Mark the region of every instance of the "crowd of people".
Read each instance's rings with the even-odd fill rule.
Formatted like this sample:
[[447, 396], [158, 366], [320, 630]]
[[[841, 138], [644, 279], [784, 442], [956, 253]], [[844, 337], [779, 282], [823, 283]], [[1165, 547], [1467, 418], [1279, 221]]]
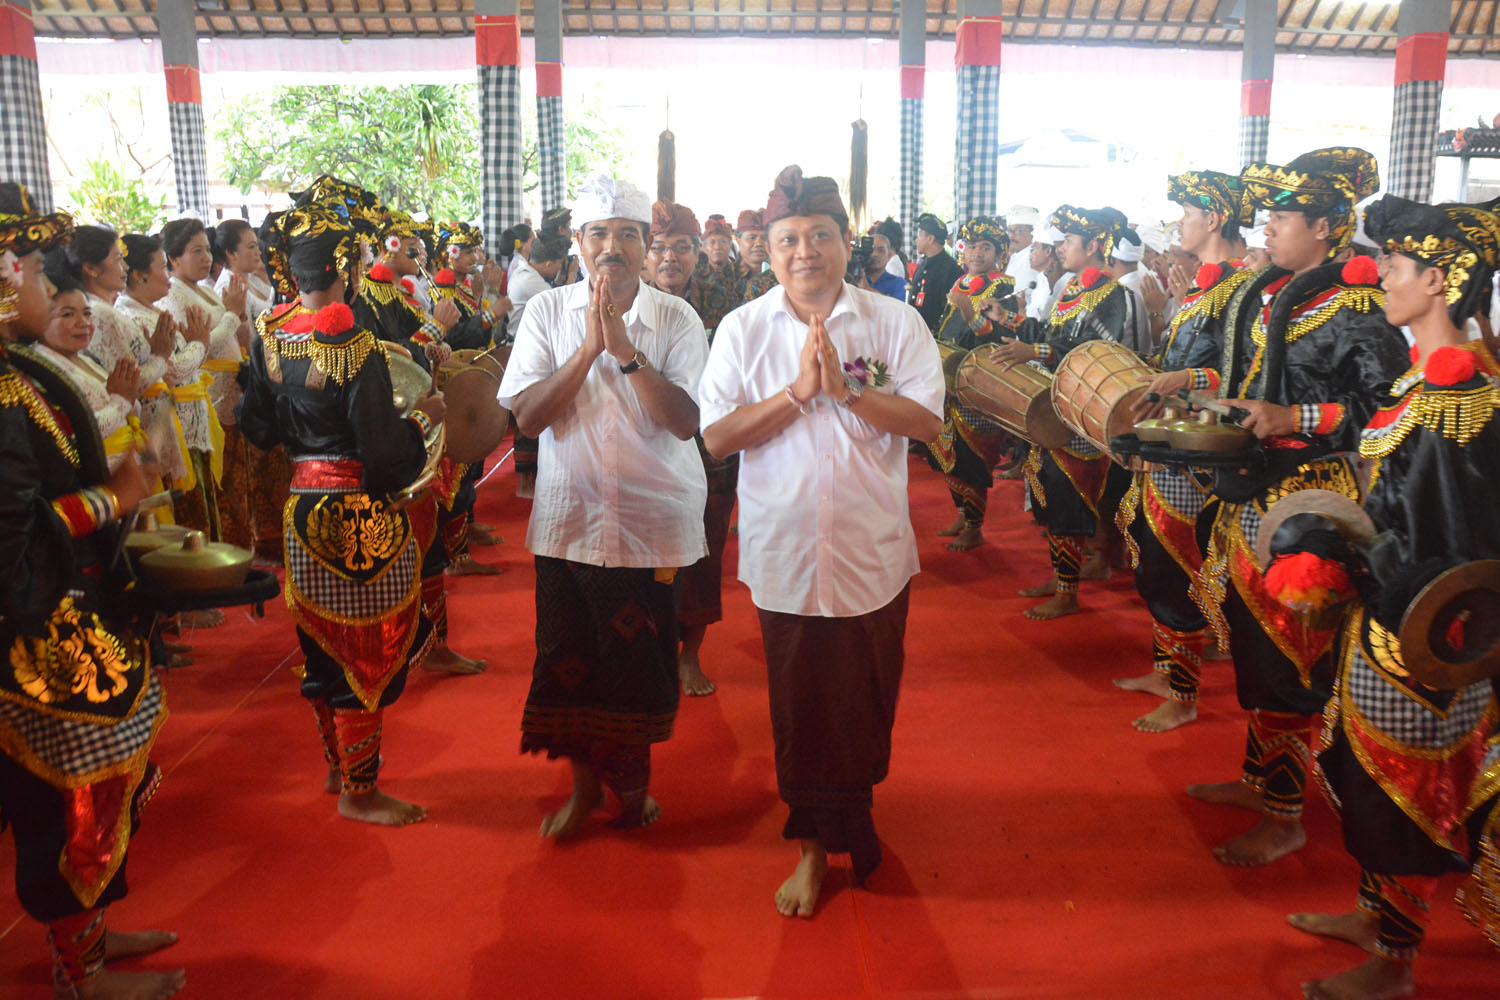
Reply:
[[[781, 915], [813, 917], [832, 855], [847, 854], [858, 885], [881, 864], [872, 793], [888, 772], [917, 550], [906, 494], [914, 457], [942, 476], [955, 504], [950, 551], [981, 547], [995, 477], [1018, 478], [1053, 568], [1026, 614], [1043, 622], [1079, 612], [1084, 583], [1130, 567], [1153, 630], [1151, 670], [1117, 683], [1162, 698], [1135, 726], [1150, 734], [1192, 723], [1207, 647], [1231, 660], [1248, 733], [1237, 777], [1187, 788], [1193, 798], [1254, 812], [1254, 826], [1214, 851], [1226, 865], [1265, 866], [1306, 844], [1300, 811], [1314, 776], [1341, 813], [1346, 847], [1364, 871], [1350, 914], [1292, 914], [1293, 926], [1364, 947], [1369, 961], [1303, 988], [1310, 997], [1405, 997], [1439, 875], [1473, 872], [1459, 902], [1500, 947], [1500, 710], [1490, 678], [1439, 691], [1403, 667], [1402, 618], [1418, 593], [1452, 568], [1500, 557], [1500, 519], [1488, 488], [1500, 472], [1500, 365], [1491, 329], [1500, 246], [1497, 205], [1429, 205], [1383, 196], [1370, 154], [1341, 147], [1236, 172], [1188, 171], [1165, 181], [1180, 220], [1135, 224], [1114, 208], [1067, 205], [947, 222], [921, 215], [909, 261], [901, 226], [888, 218], [857, 234], [834, 181], [791, 166], [732, 225], [603, 173], [587, 179], [574, 203], [487, 241], [470, 223], [417, 220], [354, 184], [324, 175], [261, 225], [176, 219], [156, 234], [122, 234], [36, 211], [22, 186], [0, 183], [0, 395], [5, 634], [12, 669], [0, 677], [0, 809], [15, 831], [20, 902], [48, 931], [58, 996], [166, 997], [183, 986], [184, 972], [118, 973], [109, 963], [170, 946], [172, 934], [105, 930], [105, 908], [122, 896], [129, 839], [160, 778], [149, 752], [167, 711], [158, 668], [183, 663], [219, 612], [162, 613], [131, 582], [117, 542], [146, 498], [172, 491], [161, 516], [249, 550], [280, 571], [302, 656], [299, 673], [340, 815], [390, 827], [422, 821], [427, 811], [380, 789], [383, 722], [413, 667], [469, 675], [487, 668], [449, 646], [445, 578], [498, 572], [470, 550], [497, 541], [473, 514], [484, 462], [456, 462], [441, 444], [448, 408], [440, 390], [396, 400], [403, 365], [443, 378], [494, 355], [506, 359], [494, 394], [513, 421], [516, 494], [533, 500], [526, 544], [535, 559], [536, 654], [521, 726], [521, 752], [567, 760], [573, 792], [539, 832], [563, 840], [601, 810], [623, 831], [656, 822], [650, 748], [671, 738], [681, 696], [713, 695], [700, 651], [722, 612], [723, 555], [731, 530], [762, 633], [778, 789], [798, 860], [773, 897]], [[1157, 418], [1165, 405], [1218, 407], [1257, 439], [1253, 463], [1129, 462], [1075, 426], [1070, 437], [1037, 441], [954, 387], [953, 363], [970, 356], [1046, 385], [1071, 353], [1103, 344], [1151, 370], [1135, 419]], [[1438, 629], [1451, 654], [1489, 637], [1467, 611]], [[1279, 519], [1275, 504], [1313, 489], [1346, 504]], [[1353, 533], [1332, 511], [1362, 508], [1378, 535]]]

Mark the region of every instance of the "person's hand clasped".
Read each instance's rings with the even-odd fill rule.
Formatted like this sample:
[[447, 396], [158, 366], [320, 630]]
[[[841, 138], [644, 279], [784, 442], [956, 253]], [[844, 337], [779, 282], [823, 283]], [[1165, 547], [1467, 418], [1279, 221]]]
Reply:
[[813, 315], [809, 330], [816, 338], [817, 357], [820, 369], [819, 387], [822, 393], [835, 401], [842, 401], [849, 392], [839, 354], [827, 332], [821, 316]]
[[170, 313], [164, 310], [158, 313], [156, 324], [148, 338], [149, 349], [152, 355], [159, 358], [165, 359], [171, 356], [176, 345], [177, 326]]
[[635, 356], [636, 350], [626, 335], [624, 319], [614, 302], [612, 293], [606, 281], [596, 280], [586, 321], [586, 344], [592, 338], [593, 328], [597, 327], [599, 344], [602, 351], [608, 351], [622, 365], [628, 364]]
[[139, 387], [139, 368], [136, 362], [128, 357], [120, 357], [106, 379], [106, 390], [112, 395], [118, 396], [128, 401], [134, 401]]

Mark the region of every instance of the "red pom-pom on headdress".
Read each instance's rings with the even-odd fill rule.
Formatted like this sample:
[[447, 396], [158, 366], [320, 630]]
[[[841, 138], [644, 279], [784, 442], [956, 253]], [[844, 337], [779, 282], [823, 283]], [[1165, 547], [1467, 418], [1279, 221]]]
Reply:
[[368, 276], [376, 281], [389, 282], [394, 280], [394, 272], [386, 265], [377, 262], [368, 270]]
[[416, 285], [414, 279], [410, 276], [403, 276], [400, 280], [400, 285], [403, 291], [410, 296], [414, 296], [416, 292]]
[[1429, 386], [1457, 386], [1472, 380], [1478, 372], [1477, 358], [1472, 351], [1450, 346], [1435, 349], [1428, 358], [1424, 368], [1424, 378]]
[[1088, 267], [1083, 270], [1079, 276], [1080, 281], [1085, 288], [1092, 288], [1105, 279], [1106, 275], [1096, 267]]
[[432, 277], [434, 283], [440, 285], [452, 285], [456, 284], [456, 275], [450, 268], [443, 268], [436, 272]]
[[1337, 561], [1321, 557], [1311, 552], [1300, 552], [1275, 558], [1266, 571], [1264, 581], [1268, 593], [1280, 603], [1300, 612], [1315, 612], [1340, 604], [1353, 595], [1353, 588], [1344, 566]]
[[354, 327], [354, 317], [350, 307], [342, 303], [334, 303], [323, 308], [315, 315], [314, 326], [317, 331], [328, 336], [336, 336], [346, 332]]
[[1363, 285], [1371, 286], [1379, 284], [1379, 270], [1376, 262], [1372, 257], [1357, 255], [1348, 260], [1342, 269], [1341, 275], [1343, 282], [1347, 285]]
[[1222, 267], [1216, 263], [1203, 263], [1196, 273], [1195, 284], [1200, 291], [1210, 288], [1220, 280], [1224, 272]]

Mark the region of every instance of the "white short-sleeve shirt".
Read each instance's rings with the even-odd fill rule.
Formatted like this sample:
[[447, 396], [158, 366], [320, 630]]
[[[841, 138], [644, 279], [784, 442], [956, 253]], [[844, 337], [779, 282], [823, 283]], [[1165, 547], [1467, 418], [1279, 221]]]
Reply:
[[[707, 553], [703, 524], [707, 490], [702, 463], [693, 439], [681, 440], [650, 417], [614, 356], [605, 351], [595, 360], [575, 399], [540, 436], [537, 480], [526, 547], [534, 554], [601, 566], [637, 567], [679, 567], [693, 564]], [[497, 396], [507, 408], [523, 390], [552, 376], [583, 345], [590, 284], [581, 282], [537, 294], [528, 304]], [[693, 396], [707, 356], [707, 338], [701, 322], [686, 302], [641, 284], [624, 320], [628, 338], [658, 372]]]
[[[915, 535], [910, 521], [907, 492], [907, 438], [879, 430], [822, 394], [805, 414], [767, 442], [742, 452], [739, 476], [739, 579], [749, 585], [755, 606], [770, 611], [810, 616], [852, 617], [878, 610], [895, 598], [919, 568]], [[719, 326], [699, 389], [700, 419], [705, 429], [743, 406], [777, 396], [797, 376], [808, 329], [792, 312], [780, 286], [728, 314]], [[945, 385], [935, 340], [917, 310], [896, 299], [846, 285], [825, 325], [843, 363], [883, 366], [889, 380], [864, 391], [894, 393], [910, 399], [941, 418]]]

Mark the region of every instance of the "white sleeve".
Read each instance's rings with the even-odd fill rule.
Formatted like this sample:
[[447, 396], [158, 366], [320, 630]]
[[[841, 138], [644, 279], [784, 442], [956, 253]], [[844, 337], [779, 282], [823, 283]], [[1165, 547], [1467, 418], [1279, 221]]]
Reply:
[[707, 335], [701, 321], [695, 312], [685, 306], [672, 309], [673, 324], [667, 343], [666, 355], [661, 361], [658, 369], [669, 382], [683, 389], [697, 402], [699, 384], [709, 353]]
[[936, 341], [917, 312], [908, 307], [898, 338], [898, 353], [892, 368], [893, 390], [895, 394], [912, 400], [941, 419], [944, 414], [944, 402], [946, 389], [940, 357]]
[[742, 406], [759, 401], [747, 399], [747, 386], [743, 377], [739, 354], [743, 330], [742, 317], [746, 310], [736, 310], [725, 317], [718, 328], [698, 385], [697, 395], [700, 412], [700, 428], [707, 428], [726, 417]]
[[552, 376], [558, 367], [551, 341], [551, 326], [558, 321], [559, 306], [562, 302], [562, 292], [557, 295], [543, 295], [535, 297], [529, 304], [515, 337], [511, 355], [497, 393], [500, 404], [509, 409], [518, 395], [527, 388]]

